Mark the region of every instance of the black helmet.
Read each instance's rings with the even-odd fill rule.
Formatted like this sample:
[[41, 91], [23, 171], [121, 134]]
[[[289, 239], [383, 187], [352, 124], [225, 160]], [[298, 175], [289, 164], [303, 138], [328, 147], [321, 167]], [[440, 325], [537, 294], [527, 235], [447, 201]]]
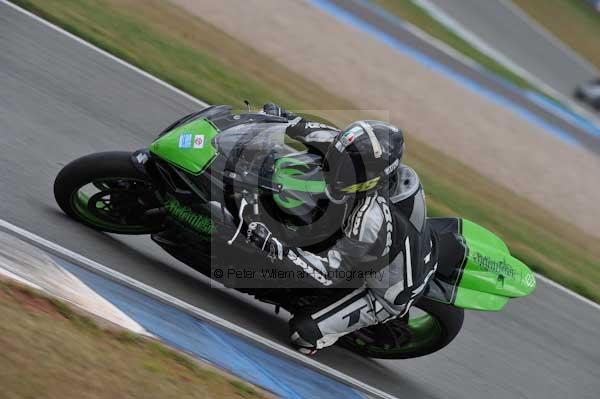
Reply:
[[400, 164], [404, 148], [404, 139], [401, 130], [390, 124], [380, 121], [366, 120], [352, 123], [336, 137], [330, 146], [326, 154], [323, 169], [326, 185], [326, 193], [329, 199], [337, 203], [345, 202], [348, 196], [353, 195], [372, 192], [381, 187], [388, 184], [390, 177]]

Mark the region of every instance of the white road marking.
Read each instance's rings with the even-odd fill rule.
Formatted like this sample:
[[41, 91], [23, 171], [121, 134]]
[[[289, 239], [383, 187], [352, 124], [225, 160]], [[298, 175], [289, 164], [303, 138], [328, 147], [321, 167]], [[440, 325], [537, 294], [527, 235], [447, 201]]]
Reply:
[[[569, 97], [563, 94], [518, 65], [508, 57], [503, 54], [481, 39], [456, 20], [428, 0], [412, 0], [415, 4], [423, 9], [439, 22], [457, 34], [474, 47], [530, 83], [546, 94], [559, 100], [571, 110], [596, 124], [600, 123], [596, 115], [583, 107]], [[416, 27], [405, 21], [405, 27], [412, 27], [408, 30], [433, 46], [466, 65], [473, 66], [479, 70], [486, 70], [483, 66]], [[555, 45], [566, 51], [568, 50], [563, 43], [557, 44], [557, 39], [548, 37], [549, 33], [540, 32], [540, 26], [536, 29], [535, 22], [529, 21], [533, 28], [541, 33]], [[524, 17], [515, 10], [515, 6], [506, 1], [500, 0], [509, 10], [523, 18], [529, 18]], [[582, 57], [575, 54], [574, 60], [583, 65]], [[600, 76], [600, 71], [595, 74]], [[573, 50], [568, 49], [573, 54]], [[591, 63], [587, 68], [591, 67]]]
[[544, 90], [549, 89], [555, 92], [544, 83], [538, 80], [526, 70], [522, 68], [502, 53], [491, 46], [457, 20], [452, 17], [433, 3], [428, 0], [412, 0], [415, 4], [423, 9], [435, 19], [459, 36], [478, 50], [493, 59], [521, 77], [526, 79], [538, 86]]
[[181, 95], [187, 99], [204, 107], [210, 105], [175, 87], [129, 63], [86, 41], [74, 35], [52, 23], [47, 21], [32, 13], [6, 0], [0, 0], [0, 2], [24, 14], [42, 24], [65, 35], [79, 43], [95, 51], [128, 68], [140, 74], [156, 83], [169, 89]]
[[256, 342], [263, 346], [302, 363], [312, 369], [318, 371], [352, 387], [378, 398], [392, 399], [396, 397], [371, 386], [330, 367], [320, 363], [288, 347], [263, 337], [244, 328], [156, 289], [72, 251], [1, 219], [0, 220], [0, 229], [13, 234], [25, 241], [35, 245], [55, 255], [66, 259], [85, 269], [107, 278], [120, 284], [127, 286], [144, 294], [171, 305], [187, 313], [195, 316], [227, 330], [235, 334]]
[[599, 304], [588, 299], [579, 294], [574, 292], [554, 281], [540, 274], [536, 273], [536, 279], [543, 281], [549, 285], [572, 297], [573, 297], [593, 307], [598, 310], [600, 310], [600, 304]]
[[543, 36], [556, 47], [565, 52], [568, 56], [574, 60], [584, 68], [589, 71], [591, 75], [598, 76], [600, 72], [597, 68], [581, 55], [565, 44], [539, 23], [532, 18], [519, 7], [509, 0], [499, 0], [502, 4], [514, 14]]

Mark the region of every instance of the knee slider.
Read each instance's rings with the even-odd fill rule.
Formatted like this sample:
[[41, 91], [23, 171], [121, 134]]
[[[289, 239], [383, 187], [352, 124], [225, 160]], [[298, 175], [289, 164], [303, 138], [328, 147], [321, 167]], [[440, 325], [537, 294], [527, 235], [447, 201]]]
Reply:
[[315, 347], [317, 346], [317, 341], [323, 336], [315, 320], [307, 313], [300, 313], [295, 315], [289, 322], [290, 330], [290, 335], [293, 342], [305, 347], [305, 344], [309, 344]]

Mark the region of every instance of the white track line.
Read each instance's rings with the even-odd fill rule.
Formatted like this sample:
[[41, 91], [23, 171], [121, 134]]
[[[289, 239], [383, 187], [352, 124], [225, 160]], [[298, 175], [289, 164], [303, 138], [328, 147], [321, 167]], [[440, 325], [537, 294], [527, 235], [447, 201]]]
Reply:
[[514, 73], [535, 85], [539, 87], [544, 91], [548, 90], [550, 95], [555, 95], [556, 91], [543, 82], [542, 82], [515, 63], [505, 55], [483, 40], [460, 22], [429, 0], [412, 0], [412, 2], [426, 12], [433, 18], [466, 41], [479, 51], [497, 62]]
[[218, 326], [238, 335], [254, 341], [285, 356], [300, 362], [309, 367], [377, 398], [394, 399], [394, 396], [366, 384], [335, 369], [320, 363], [288, 347], [272, 341], [206, 311], [191, 305], [159, 290], [145, 284], [92, 260], [1, 219], [0, 220], [0, 229], [13, 234], [27, 242], [74, 263], [81, 267], [145, 294]]
[[[528, 15], [528, 14], [510, 0], [499, 0], [507, 9], [526, 23], [556, 47], [564, 52], [589, 72], [592, 76], [596, 76], [600, 75], [600, 71], [592, 64], [580, 54], [565, 44], [539, 23]], [[590, 40], [594, 40], [591, 37]]]
[[30, 12], [6, 0], [0, 0], [0, 2], [24, 14], [42, 24], [69, 37], [79, 43], [91, 49], [132, 70], [140, 74], [156, 83], [169, 89], [181, 95], [187, 99], [196, 103], [204, 107], [210, 105], [173, 86], [156, 77], [125, 61], [86, 41], [53, 24]]
[[[598, 117], [593, 113], [580, 105], [568, 96], [555, 89], [549, 84], [543, 81], [522, 68], [502, 53], [486, 42], [480, 39], [462, 24], [429, 0], [411, 0], [414, 4], [426, 11], [432, 17], [472, 45], [478, 50], [542, 91], [545, 95], [555, 97], [574, 112], [596, 124], [600, 124]], [[439, 40], [424, 32], [417, 33], [421, 29], [413, 26], [412, 31], [428, 43], [467, 65], [476, 65], [476, 69], [486, 69], [480, 64], [456, 51], [448, 51], [444, 48], [449, 46], [435, 43]], [[536, 26], [534, 21], [526, 21], [534, 29], [551, 42], [555, 47], [559, 47], [564, 51], [569, 51], [573, 54], [572, 58], [579, 64], [584, 65], [583, 59], [572, 50], [567, 48], [549, 33], [543, 31], [543, 28]], [[502, 4], [518, 17], [524, 19], [528, 17], [520, 14], [521, 10], [515, 10], [516, 6], [508, 1], [500, 0]], [[592, 68], [589, 64], [586, 69]], [[411, 26], [407, 21], [407, 27]], [[468, 59], [472, 62], [464, 62]]]
[[536, 273], [536, 278], [559, 290], [564, 293], [573, 297], [593, 307], [597, 310], [600, 310], [600, 304], [594, 302], [574, 292], [552, 280], [540, 274]]

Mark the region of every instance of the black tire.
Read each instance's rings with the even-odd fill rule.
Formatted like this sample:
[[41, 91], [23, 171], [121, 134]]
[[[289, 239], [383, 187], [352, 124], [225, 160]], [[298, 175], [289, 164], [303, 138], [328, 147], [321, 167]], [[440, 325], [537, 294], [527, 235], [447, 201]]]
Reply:
[[[82, 205], [78, 193], [84, 187], [99, 181], [122, 181], [138, 188], [152, 185], [147, 175], [134, 166], [131, 159], [132, 153], [123, 151], [113, 151], [92, 154], [81, 157], [67, 164], [58, 174], [54, 183], [54, 195], [59, 206], [67, 215], [80, 222], [99, 231], [121, 234], [149, 234], [163, 230], [162, 221], [155, 218], [138, 217], [139, 224], [127, 224], [127, 222], [117, 222], [113, 219], [105, 218], [97, 213], [92, 213]], [[141, 205], [133, 211], [139, 214], [143, 213], [145, 210]], [[115, 193], [128, 193], [122, 189], [111, 189]], [[111, 188], [107, 186], [105, 192], [110, 192]]]
[[456, 307], [421, 297], [414, 306], [431, 316], [431, 322], [435, 321], [435, 333], [421, 344], [411, 347], [410, 340], [397, 347], [388, 347], [378, 346], [376, 343], [372, 345], [359, 343], [364, 337], [365, 332], [372, 336], [376, 336], [386, 333], [390, 328], [407, 329], [406, 323], [401, 320], [393, 320], [377, 326], [372, 326], [344, 336], [338, 341], [338, 345], [358, 354], [366, 357], [386, 359], [404, 359], [420, 357], [433, 353], [447, 346], [460, 332], [464, 319], [464, 310]]

